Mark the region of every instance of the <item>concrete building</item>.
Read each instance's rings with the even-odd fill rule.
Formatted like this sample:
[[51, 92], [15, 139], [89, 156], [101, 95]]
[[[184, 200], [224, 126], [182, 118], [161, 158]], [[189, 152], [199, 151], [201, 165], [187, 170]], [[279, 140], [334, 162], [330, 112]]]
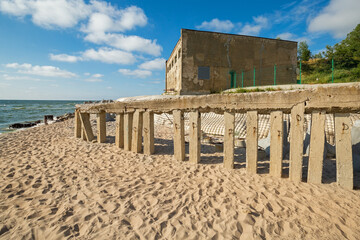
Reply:
[[202, 94], [216, 92], [235, 87], [257, 86], [279, 84], [296, 84], [297, 42], [248, 36], [182, 29], [181, 30], [181, 36], [166, 63], [166, 87], [165, 92], [175, 94]]

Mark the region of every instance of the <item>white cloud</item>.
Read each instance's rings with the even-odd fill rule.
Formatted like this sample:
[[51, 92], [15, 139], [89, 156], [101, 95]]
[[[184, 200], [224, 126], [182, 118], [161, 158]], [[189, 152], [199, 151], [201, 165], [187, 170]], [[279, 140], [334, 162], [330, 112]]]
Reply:
[[220, 20], [216, 18], [214, 19], [213, 19], [209, 22], [205, 21], [200, 25], [196, 26], [196, 28], [201, 29], [211, 30], [221, 32], [227, 32], [231, 31], [234, 27], [234, 24], [229, 20]]
[[332, 34], [336, 38], [343, 38], [356, 27], [356, 25], [360, 23], [360, 0], [331, 0], [328, 6], [325, 7], [315, 18], [311, 19], [308, 28], [309, 32], [328, 32]]
[[104, 47], [98, 50], [90, 49], [86, 50], [82, 55], [85, 61], [86, 60], [95, 60], [107, 63], [128, 64], [133, 64], [136, 60], [133, 54], [119, 50], [112, 49]]
[[162, 47], [156, 43], [156, 40], [152, 40], [133, 35], [132, 36], [128, 36], [121, 34], [107, 33], [99, 32], [91, 33], [86, 36], [85, 39], [87, 41], [98, 44], [106, 44], [113, 47], [123, 50], [131, 52], [131, 51], [135, 51], [149, 54], [150, 55], [157, 56], [161, 55]]
[[279, 38], [283, 40], [289, 40], [299, 42], [301, 42], [305, 41], [309, 44], [311, 44], [311, 38], [305, 36], [301, 37], [299, 37], [294, 34], [287, 32], [283, 33], [282, 33], [278, 35], [277, 34], [277, 38]]
[[60, 54], [56, 55], [54, 54], [50, 54], [50, 59], [56, 61], [69, 62], [73, 63], [79, 61], [77, 60], [82, 60], [79, 57], [65, 54]]
[[30, 76], [11, 76], [7, 74], [3, 74], [2, 78], [9, 81], [16, 80], [25, 80], [38, 81], [42, 81], [41, 79], [29, 77]]
[[2, 0], [0, 3], [0, 11], [8, 14], [13, 15], [20, 17], [24, 17], [31, 14], [33, 23], [39, 26], [46, 28], [67, 28], [75, 26], [79, 21], [86, 18], [91, 12], [90, 5], [85, 4], [83, 0], [12, 0]]
[[99, 78], [88, 78], [90, 79], [86, 79], [83, 81], [90, 82], [103, 82], [103, 80]]
[[165, 63], [166, 59], [162, 58], [156, 58], [156, 59], [149, 61], [143, 63], [139, 65], [140, 70], [141, 69], [150, 70], [161, 70], [165, 69]]
[[140, 78], [144, 78], [148, 77], [152, 75], [152, 72], [147, 70], [142, 70], [138, 69], [134, 70], [126, 69], [120, 69], [117, 71], [124, 75], [136, 77]]
[[83, 74], [86, 76], [90, 76], [91, 74], [87, 72]]
[[92, 77], [95, 78], [100, 78], [104, 76], [105, 75], [99, 74], [93, 74]]
[[22, 64], [14, 63], [4, 65], [8, 68], [18, 69], [18, 73], [35, 75], [49, 77], [57, 77], [68, 78], [75, 77], [78, 76], [74, 73], [65, 70], [61, 70], [60, 68], [52, 66], [41, 66], [37, 65], [33, 66], [30, 64], [26, 63]]
[[262, 29], [268, 27], [268, 20], [267, 18], [262, 16], [257, 16], [259, 17], [253, 17], [254, 23], [252, 24], [248, 24], [244, 25], [242, 29], [239, 34], [248, 35], [258, 35]]

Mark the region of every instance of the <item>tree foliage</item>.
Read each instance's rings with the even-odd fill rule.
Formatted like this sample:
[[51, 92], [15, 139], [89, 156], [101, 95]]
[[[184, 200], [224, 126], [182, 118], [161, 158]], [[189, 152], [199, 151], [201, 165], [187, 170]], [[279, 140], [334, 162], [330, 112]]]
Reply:
[[303, 41], [299, 43], [298, 52], [298, 59], [302, 61], [308, 61], [310, 59], [311, 55], [311, 51], [309, 49], [308, 45], [306, 41]]

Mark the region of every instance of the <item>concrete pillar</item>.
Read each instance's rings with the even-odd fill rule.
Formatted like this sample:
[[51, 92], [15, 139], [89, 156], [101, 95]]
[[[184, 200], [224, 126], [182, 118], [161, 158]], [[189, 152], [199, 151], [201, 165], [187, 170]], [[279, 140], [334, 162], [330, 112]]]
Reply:
[[140, 153], [142, 149], [142, 136], [143, 118], [143, 112], [139, 111], [141, 110], [136, 110], [133, 117], [132, 137], [132, 141], [131, 150], [136, 153]]
[[97, 141], [98, 143], [102, 143], [106, 142], [106, 114], [105, 112], [101, 112], [97, 114]]
[[282, 172], [283, 147], [283, 112], [281, 111], [275, 111], [270, 113], [270, 168], [270, 174], [273, 176], [281, 178]]
[[80, 113], [80, 116], [82, 124], [86, 138], [87, 141], [92, 141], [94, 138], [93, 132], [91, 127], [90, 118], [90, 114], [88, 113]]
[[190, 124], [189, 129], [190, 127], [189, 135], [190, 139], [189, 148], [189, 162], [195, 163], [199, 163], [200, 162], [201, 144], [201, 118], [200, 114], [198, 110], [194, 110], [196, 111], [190, 112], [189, 123]]
[[308, 173], [307, 182], [317, 184], [321, 184], [322, 180], [323, 160], [324, 156], [325, 136], [325, 125], [326, 111], [319, 112], [321, 111], [314, 111], [312, 114], [311, 130], [310, 137], [310, 149], [309, 154]]
[[350, 119], [349, 114], [345, 114], [335, 113], [335, 128], [336, 154], [337, 184], [342, 187], [352, 190], [353, 188], [353, 166], [352, 151], [351, 132]]
[[257, 171], [258, 149], [258, 118], [257, 111], [248, 111], [247, 113], [246, 126], [247, 131], [246, 138], [246, 168], [248, 172], [252, 173], [256, 173]]
[[85, 131], [84, 127], [81, 127], [81, 136], [82, 140], [86, 141], [87, 140]]
[[75, 128], [74, 132], [75, 138], [79, 138], [81, 137], [81, 133], [82, 129], [81, 124], [80, 114], [78, 110], [75, 110], [75, 117], [74, 122]]
[[302, 182], [302, 175], [303, 155], [303, 151], [304, 129], [304, 103], [299, 103], [292, 108], [291, 113], [290, 137], [290, 159], [289, 172], [290, 180], [297, 182]]
[[120, 113], [116, 114], [116, 127], [115, 142], [117, 147], [119, 148], [123, 148], [124, 146], [124, 115], [123, 113]]
[[154, 113], [151, 111], [145, 111], [143, 115], [143, 122], [144, 142], [144, 154], [150, 155], [154, 153]]
[[124, 150], [129, 151], [131, 150], [132, 136], [132, 131], [133, 117], [133, 113], [131, 112], [124, 114]]
[[173, 111], [174, 131], [174, 155], [176, 160], [180, 161], [184, 161], [185, 159], [185, 140], [184, 121], [184, 115], [182, 111], [180, 110], [175, 110]]
[[225, 131], [224, 134], [224, 167], [228, 169], [233, 169], [234, 167], [234, 149], [235, 119], [235, 113], [229, 112], [224, 112]]

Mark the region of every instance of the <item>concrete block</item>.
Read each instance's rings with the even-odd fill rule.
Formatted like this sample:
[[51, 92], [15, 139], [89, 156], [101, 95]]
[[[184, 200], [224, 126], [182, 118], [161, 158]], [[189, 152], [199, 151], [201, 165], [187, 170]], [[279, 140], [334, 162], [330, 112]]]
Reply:
[[75, 117], [74, 122], [75, 126], [74, 133], [75, 138], [79, 138], [81, 137], [81, 133], [82, 129], [81, 124], [80, 114], [78, 110], [75, 110]]
[[151, 111], [147, 111], [143, 113], [143, 121], [144, 149], [144, 154], [150, 155], [154, 153], [154, 113]]
[[133, 116], [132, 136], [132, 143], [131, 150], [136, 153], [140, 153], [142, 149], [142, 138], [143, 116], [143, 112], [136, 110]]
[[257, 111], [247, 111], [246, 128], [247, 132], [246, 137], [246, 167], [247, 171], [251, 173], [255, 173], [257, 172], [258, 150], [258, 118]]
[[90, 121], [90, 114], [88, 113], [80, 113], [81, 123], [82, 121], [82, 126], [84, 130], [84, 136], [85, 136], [87, 141], [91, 141], [95, 138], [94, 137]]
[[133, 117], [133, 113], [131, 112], [124, 114], [124, 150], [129, 151], [131, 150], [132, 138], [132, 133]]
[[270, 143], [271, 144], [270, 151], [270, 174], [273, 176], [281, 178], [282, 172], [283, 147], [283, 112], [281, 111], [275, 111], [270, 113], [270, 130], [271, 134]]
[[326, 112], [314, 111], [312, 114], [310, 142], [309, 162], [308, 167], [308, 177], [307, 181], [310, 183], [320, 184], [322, 180], [323, 161], [324, 157], [325, 141], [325, 124]]
[[98, 143], [104, 143], [106, 140], [106, 114], [105, 112], [101, 112], [97, 114], [97, 139]]
[[349, 119], [350, 114], [345, 113], [335, 113], [335, 137], [336, 145], [335, 143], [336, 150], [336, 154], [337, 184], [347, 189], [353, 189], [353, 164], [352, 153], [351, 134], [350, 117]]
[[233, 169], [234, 167], [234, 140], [235, 120], [235, 113], [228, 112], [224, 112], [225, 131], [224, 140], [224, 167], [228, 169]]
[[289, 172], [290, 180], [297, 182], [302, 182], [302, 176], [303, 154], [303, 147], [304, 127], [303, 129], [304, 121], [304, 103], [299, 103], [292, 108], [291, 113], [290, 137], [290, 159]]
[[176, 160], [180, 161], [184, 161], [185, 159], [185, 140], [184, 121], [184, 115], [182, 111], [180, 110], [175, 110], [173, 111], [174, 131], [174, 156]]
[[353, 163], [354, 171], [359, 172], [360, 172], [360, 120], [358, 120], [354, 122], [354, 123], [351, 130], [352, 143], [352, 147]]
[[115, 143], [118, 148], [123, 148], [124, 146], [124, 115], [123, 113], [120, 113], [116, 114], [116, 128], [115, 139]]
[[200, 162], [201, 144], [201, 119], [200, 112], [197, 110], [190, 112], [189, 121], [190, 126], [189, 127], [190, 131], [189, 132], [189, 137], [190, 141], [189, 146], [189, 161], [193, 163], [198, 163]]

